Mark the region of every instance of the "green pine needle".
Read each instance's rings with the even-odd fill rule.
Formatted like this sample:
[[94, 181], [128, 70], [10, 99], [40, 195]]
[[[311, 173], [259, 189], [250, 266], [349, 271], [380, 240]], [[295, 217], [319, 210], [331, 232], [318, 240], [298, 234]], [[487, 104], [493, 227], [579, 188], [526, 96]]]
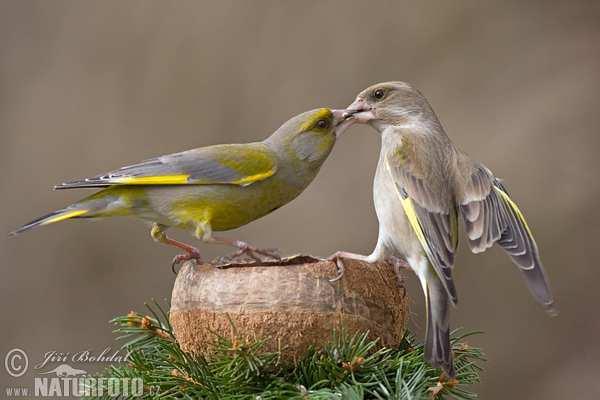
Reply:
[[378, 348], [377, 341], [368, 340], [368, 332], [349, 335], [344, 332], [333, 332], [330, 343], [319, 349], [311, 349], [295, 366], [282, 363], [278, 354], [261, 351], [263, 344], [259, 341], [248, 343], [235, 338], [217, 337], [213, 356], [209, 359], [183, 352], [176, 341], [167, 314], [157, 302], [148, 306], [150, 316], [133, 313], [112, 320], [120, 339], [126, 341], [123, 346], [130, 355], [129, 362], [108, 368], [101, 376], [116, 378], [142, 378], [145, 390], [142, 399], [228, 399], [269, 400], [273, 399], [354, 400], [372, 399], [383, 400], [456, 399], [474, 399], [478, 396], [470, 390], [470, 385], [479, 381], [480, 363], [485, 360], [481, 350], [467, 345], [463, 340], [477, 332], [456, 331], [451, 334], [458, 383], [441, 379], [440, 370], [431, 368], [423, 359], [423, 346], [408, 332], [398, 349]]

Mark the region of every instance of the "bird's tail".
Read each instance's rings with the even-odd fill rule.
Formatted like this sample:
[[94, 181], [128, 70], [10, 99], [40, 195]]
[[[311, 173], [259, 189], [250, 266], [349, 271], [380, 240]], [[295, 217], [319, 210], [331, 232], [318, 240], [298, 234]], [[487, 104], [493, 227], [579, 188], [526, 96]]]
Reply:
[[89, 210], [75, 206], [71, 206], [60, 210], [55, 211], [40, 217], [24, 225], [16, 230], [9, 233], [9, 236], [15, 236], [22, 233], [39, 226], [43, 226], [54, 223], [73, 218], [81, 217], [90, 211]]
[[423, 277], [419, 276], [422, 284], [425, 296], [427, 311], [427, 321], [425, 345], [425, 358], [431, 366], [441, 368], [451, 378], [455, 377], [455, 372], [449, 334], [450, 334], [449, 318], [450, 302], [448, 295], [442, 283], [429, 264]]
[[14, 236], [39, 226], [43, 226], [73, 218], [95, 218], [102, 217], [131, 215], [133, 211], [133, 206], [137, 197], [141, 195], [139, 190], [135, 189], [125, 189], [117, 187], [111, 187], [98, 192], [76, 203], [38, 218], [10, 233], [9, 236]]

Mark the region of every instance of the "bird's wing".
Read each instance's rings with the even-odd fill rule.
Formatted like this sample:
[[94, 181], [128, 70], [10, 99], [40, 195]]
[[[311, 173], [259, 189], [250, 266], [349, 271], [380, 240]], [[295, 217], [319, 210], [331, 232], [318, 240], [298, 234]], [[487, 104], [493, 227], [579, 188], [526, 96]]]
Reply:
[[275, 153], [266, 145], [262, 143], [250, 143], [248, 144], [230, 144], [210, 146], [173, 154], [157, 157], [104, 174], [93, 177], [66, 182], [56, 186], [55, 189], [64, 189], [88, 187], [102, 187], [116, 185], [146, 185], [227, 184], [245, 186], [272, 176], [277, 170], [277, 158]]
[[541, 303], [550, 309], [553, 301], [546, 276], [539, 255], [537, 246], [530, 228], [527, 223], [523, 214], [515, 202], [511, 199], [505, 186], [484, 165], [477, 163], [471, 163], [465, 175], [458, 185], [457, 195], [460, 212], [465, 223], [470, 248], [475, 253], [483, 252], [495, 243], [499, 244], [507, 253], [524, 274], [528, 285], [535, 298]]
[[407, 216], [411, 226], [424, 250], [430, 262], [453, 303], [457, 302], [457, 295], [452, 276], [452, 270], [455, 252], [458, 244], [457, 215], [448, 190], [436, 190], [416, 170], [413, 163], [404, 156], [401, 149], [396, 149], [386, 155], [386, 165], [393, 178], [403, 209]]

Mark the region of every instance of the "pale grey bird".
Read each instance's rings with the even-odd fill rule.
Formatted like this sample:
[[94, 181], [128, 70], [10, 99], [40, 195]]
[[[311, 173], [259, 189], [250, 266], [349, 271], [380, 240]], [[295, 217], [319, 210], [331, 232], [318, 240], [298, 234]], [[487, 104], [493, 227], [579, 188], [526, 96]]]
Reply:
[[374, 180], [374, 202], [379, 223], [379, 234], [376, 247], [368, 257], [348, 252], [338, 252], [332, 256], [343, 271], [340, 258], [351, 258], [372, 262], [391, 259], [412, 269], [420, 280], [426, 301], [427, 313], [427, 329], [425, 343], [425, 357], [431, 365], [442, 368], [448, 376], [455, 377], [455, 372], [449, 338], [449, 316], [450, 304], [456, 305], [457, 295], [452, 276], [454, 257], [458, 242], [458, 214], [465, 223], [469, 246], [474, 253], [482, 252], [496, 243], [504, 249], [521, 271], [533, 296], [550, 313], [554, 312], [552, 296], [532, 233], [522, 213], [499, 179], [485, 166], [472, 160], [453, 145], [427, 100], [415, 89], [404, 82], [388, 82], [374, 85], [361, 92], [346, 110], [356, 122], [369, 124], [381, 134], [381, 152]]

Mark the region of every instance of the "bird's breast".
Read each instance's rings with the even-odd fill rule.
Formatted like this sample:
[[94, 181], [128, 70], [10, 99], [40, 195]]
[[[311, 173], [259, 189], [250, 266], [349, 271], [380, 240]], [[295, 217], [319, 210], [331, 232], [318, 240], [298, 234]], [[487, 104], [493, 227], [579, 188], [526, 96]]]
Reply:
[[282, 182], [275, 180], [265, 180], [248, 186], [226, 185], [189, 185], [177, 187], [158, 187], [150, 191], [149, 196], [152, 207], [156, 212], [166, 217], [171, 221], [171, 225], [192, 229], [197, 223], [208, 223], [216, 231], [235, 229], [263, 216], [284, 205], [298, 195], [298, 191]]

